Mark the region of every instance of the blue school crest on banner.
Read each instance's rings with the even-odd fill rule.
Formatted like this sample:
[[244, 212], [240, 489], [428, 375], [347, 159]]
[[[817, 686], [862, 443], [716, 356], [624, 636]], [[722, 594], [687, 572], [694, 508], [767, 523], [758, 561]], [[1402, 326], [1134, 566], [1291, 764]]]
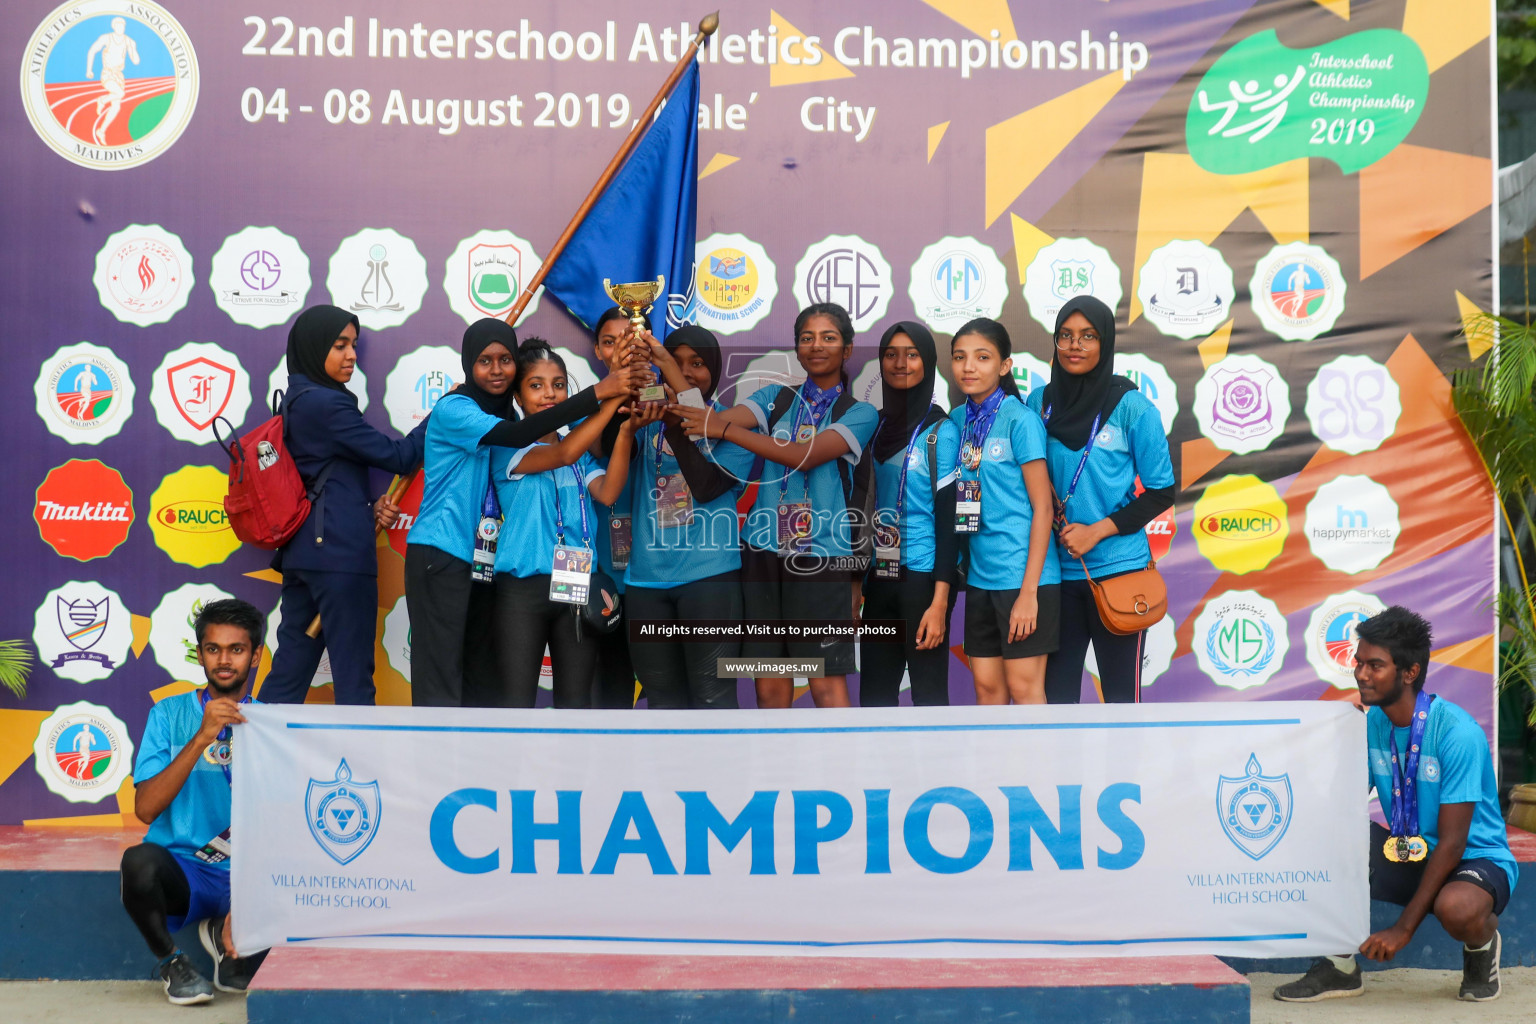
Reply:
[[1243, 777], [1220, 776], [1216, 797], [1218, 815], [1224, 830], [1233, 843], [1252, 859], [1259, 860], [1273, 850], [1287, 831], [1292, 815], [1292, 788], [1287, 774], [1272, 776], [1263, 775], [1261, 766], [1255, 755], [1250, 754]]
[[348, 764], [343, 757], [332, 780], [324, 781], [310, 778], [305, 801], [309, 830], [319, 846], [340, 864], [345, 865], [361, 854], [370, 844], [377, 833], [381, 816], [380, 790], [377, 781], [363, 783], [354, 781]]

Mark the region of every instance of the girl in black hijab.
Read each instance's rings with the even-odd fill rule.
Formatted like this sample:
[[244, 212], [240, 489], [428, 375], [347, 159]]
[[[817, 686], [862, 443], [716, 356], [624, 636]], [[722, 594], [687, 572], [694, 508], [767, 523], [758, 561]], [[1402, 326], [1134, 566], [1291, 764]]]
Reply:
[[[491, 446], [526, 447], [548, 433], [596, 412], [602, 400], [628, 393], [629, 372], [624, 369], [554, 407], [524, 419], [517, 419], [511, 386], [516, 373], [517, 338], [513, 327], [500, 318], [483, 318], [465, 330], [460, 347], [464, 381], [435, 406], [426, 432], [423, 498], [408, 538], [405, 572], [406, 599], [412, 627], [412, 703], [417, 706], [495, 706], [501, 689], [491, 636], [494, 591], [490, 572], [501, 515], [490, 476]], [[485, 563], [485, 585], [475, 586], [475, 566]]]
[[1048, 436], [1047, 459], [1057, 500], [1056, 539], [1062, 576], [1060, 647], [1047, 661], [1046, 694], [1050, 703], [1076, 703], [1080, 697], [1087, 645], [1092, 642], [1099, 668], [1101, 697], [1106, 702], [1138, 702], [1146, 631], [1128, 637], [1109, 632], [1100, 620], [1086, 576], [1099, 580], [1143, 569], [1152, 561], [1144, 526], [1173, 504], [1174, 482], [1168, 443], [1157, 410], [1129, 379], [1114, 375], [1115, 326], [1113, 310], [1089, 294], [1070, 299], [1057, 314], [1050, 384], [1027, 400], [1043, 416]]
[[937, 373], [937, 350], [932, 334], [919, 322], [899, 322], [886, 329], [879, 344], [882, 401], [880, 420], [871, 443], [876, 485], [876, 553], [864, 580], [862, 617], [873, 619], [903, 619], [907, 631], [902, 644], [861, 639], [859, 700], [862, 706], [896, 706], [903, 670], [909, 672], [913, 705], [945, 705], [949, 704], [947, 635], [957, 572], [957, 539], [954, 531], [955, 473], [960, 441], [959, 429], [933, 401], [936, 388], [944, 383]]

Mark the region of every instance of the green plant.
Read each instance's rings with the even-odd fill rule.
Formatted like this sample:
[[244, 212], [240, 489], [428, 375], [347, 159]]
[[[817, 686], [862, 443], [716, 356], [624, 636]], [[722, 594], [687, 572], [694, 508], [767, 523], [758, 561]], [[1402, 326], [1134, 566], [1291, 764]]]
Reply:
[[0, 641], [0, 685], [3, 685], [19, 698], [25, 697], [27, 680], [33, 665], [33, 653], [29, 645], [23, 640]]

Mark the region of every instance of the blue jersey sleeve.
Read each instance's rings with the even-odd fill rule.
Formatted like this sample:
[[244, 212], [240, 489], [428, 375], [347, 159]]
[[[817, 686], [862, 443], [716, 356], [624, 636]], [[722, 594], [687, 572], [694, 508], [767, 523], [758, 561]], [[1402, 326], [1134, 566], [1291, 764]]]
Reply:
[[868, 444], [878, 426], [879, 414], [872, 404], [860, 401], [855, 403], [847, 409], [841, 418], [827, 428], [836, 432], [846, 440], [850, 451], [843, 457], [852, 463], [857, 463], [864, 447]]
[[1010, 438], [1014, 459], [1021, 466], [1030, 462], [1044, 459], [1046, 455], [1046, 435], [1044, 426], [1039, 417], [1026, 411], [1026, 414], [1017, 416], [1012, 424]]
[[138, 750], [134, 772], [135, 783], [140, 784], [158, 775], [168, 766], [178, 752], [171, 749], [169, 713], [162, 702], [156, 704], [150, 711], [143, 736]]
[[1466, 721], [1455, 721], [1440, 740], [1437, 751], [1441, 773], [1439, 795], [1440, 804], [1461, 803], [1476, 803], [1483, 798], [1483, 764], [1489, 760], [1490, 754], [1486, 738], [1480, 729]]
[[480, 438], [504, 420], [484, 411], [468, 395], [450, 394], [436, 404], [428, 421], [428, 435], [433, 442], [472, 452], [478, 445]]
[[701, 440], [695, 445], [707, 458], [729, 474], [733, 481], [732, 490], [739, 495], [749, 481], [757, 459], [753, 453], [732, 443], [721, 440], [712, 441]]
[[1173, 487], [1175, 483], [1171, 462], [1169, 443], [1163, 431], [1161, 418], [1156, 409], [1150, 402], [1143, 400], [1145, 408], [1129, 425], [1130, 446], [1136, 473], [1145, 489], [1150, 490]]
[[956, 481], [959, 475], [959, 465], [960, 431], [952, 419], [946, 419], [939, 424], [936, 451], [938, 478], [934, 485], [936, 490], [941, 490]]
[[575, 465], [576, 471], [584, 487], [590, 487], [593, 481], [605, 475], [606, 471], [605, 466], [599, 465], [589, 452], [583, 452]]
[[771, 414], [773, 404], [783, 386], [774, 384], [761, 388], [746, 398], [742, 404], [750, 408], [756, 416], [759, 430], [764, 433], [768, 432], [768, 418]]

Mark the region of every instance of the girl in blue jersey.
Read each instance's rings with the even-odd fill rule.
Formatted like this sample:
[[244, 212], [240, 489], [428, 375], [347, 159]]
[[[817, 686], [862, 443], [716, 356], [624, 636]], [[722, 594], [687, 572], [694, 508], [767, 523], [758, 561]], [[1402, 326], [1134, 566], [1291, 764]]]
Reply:
[[[492, 452], [491, 469], [506, 525], [498, 539], [495, 560], [495, 641], [501, 688], [497, 706], [533, 707], [544, 649], [550, 648], [556, 708], [590, 707], [596, 649], [589, 635], [584, 640], [577, 620], [595, 567], [595, 516], [591, 499], [609, 506], [624, 488], [635, 429], [644, 425], [644, 414], [630, 416], [616, 438], [608, 472], [599, 468], [587, 452], [626, 398], [605, 399], [596, 413], [562, 437], [553, 432], [520, 449], [498, 447]], [[568, 374], [562, 358], [541, 339], [528, 339], [519, 348], [513, 389], [519, 404], [530, 418], [566, 400]]]
[[[1047, 667], [1047, 693], [1050, 703], [1076, 703], [1080, 697], [1087, 644], [1093, 642], [1104, 702], [1139, 702], [1145, 631], [1128, 636], [1111, 633], [1102, 623], [1084, 572], [1099, 580], [1143, 569], [1152, 561], [1144, 526], [1173, 503], [1174, 481], [1168, 444], [1157, 410], [1127, 378], [1112, 375], [1116, 330], [1113, 311], [1101, 301], [1087, 294], [1068, 301], [1058, 313], [1050, 384], [1030, 396], [1029, 403], [1045, 420], [1051, 476], [1061, 508], [1056, 542], [1061, 564], [1061, 645]], [[1137, 478], [1145, 491], [1136, 497]]]
[[965, 645], [979, 704], [1044, 703], [1046, 657], [1057, 648], [1060, 575], [1056, 552], [1051, 542], [1051, 501], [1044, 428], [1021, 400], [1011, 374], [1011, 342], [1005, 328], [995, 320], [980, 317], [962, 326], [951, 341], [953, 374], [967, 401], [950, 416], [961, 434], [955, 528], [968, 541], [968, 577], [966, 590]]
[[613, 373], [596, 386], [534, 416], [519, 420], [513, 407], [511, 386], [516, 370], [517, 339], [513, 328], [500, 318], [484, 318], [465, 330], [461, 351], [465, 382], [438, 402], [427, 424], [423, 472], [425, 480], [420, 510], [409, 534], [405, 565], [405, 592], [412, 625], [412, 703], [417, 706], [479, 706], [500, 691], [491, 640], [493, 588], [473, 585], [475, 560], [488, 563], [494, 556], [494, 537], [480, 537], [476, 529], [484, 519], [494, 523], [500, 514], [491, 480], [491, 446], [523, 448], [551, 431], [597, 412], [601, 401], [628, 395], [629, 371]]
[[960, 430], [932, 400], [939, 380], [936, 347], [931, 333], [922, 324], [901, 321], [886, 330], [880, 344], [882, 403], [880, 421], [870, 445], [876, 481], [875, 551], [863, 588], [863, 617], [869, 619], [903, 619], [907, 630], [903, 644], [860, 639], [860, 704], [864, 706], [896, 706], [903, 670], [909, 672], [913, 705], [948, 705], [948, 651], [945, 647], [957, 570], [957, 542], [954, 530], [954, 500]]
[[[871, 405], [851, 398], [845, 366], [855, 334], [851, 319], [841, 306], [824, 302], [802, 309], [795, 322], [795, 354], [808, 379], [799, 388], [770, 384], [722, 414], [677, 404], [670, 407], [689, 433], [731, 442], [765, 461], [742, 550], [744, 612], [749, 623], [801, 620], [852, 627], [869, 555], [868, 527], [869, 463], [861, 458], [875, 428], [879, 414]], [[809, 679], [812, 698], [818, 707], [849, 705], [846, 676], [855, 667], [852, 638], [833, 634], [800, 641], [748, 641], [742, 645], [744, 658], [788, 657], [824, 660], [824, 675]], [[788, 707], [794, 698], [792, 678], [765, 677], [755, 680], [759, 707]]]
[[[674, 418], [665, 423], [653, 423], [637, 431], [630, 470], [634, 500], [633, 545], [626, 573], [626, 617], [635, 623], [701, 620], [739, 621], [742, 617], [741, 556], [736, 503], [755, 459], [750, 453], [726, 441], [692, 441]], [[739, 644], [729, 640], [685, 641], [680, 639], [635, 644], [631, 653], [650, 709], [738, 708], [736, 679], [718, 676], [718, 659], [736, 656]], [[703, 327], [686, 325], [669, 334], [664, 346], [642, 333], [676, 402], [709, 404], [721, 372], [721, 353], [715, 337]]]

